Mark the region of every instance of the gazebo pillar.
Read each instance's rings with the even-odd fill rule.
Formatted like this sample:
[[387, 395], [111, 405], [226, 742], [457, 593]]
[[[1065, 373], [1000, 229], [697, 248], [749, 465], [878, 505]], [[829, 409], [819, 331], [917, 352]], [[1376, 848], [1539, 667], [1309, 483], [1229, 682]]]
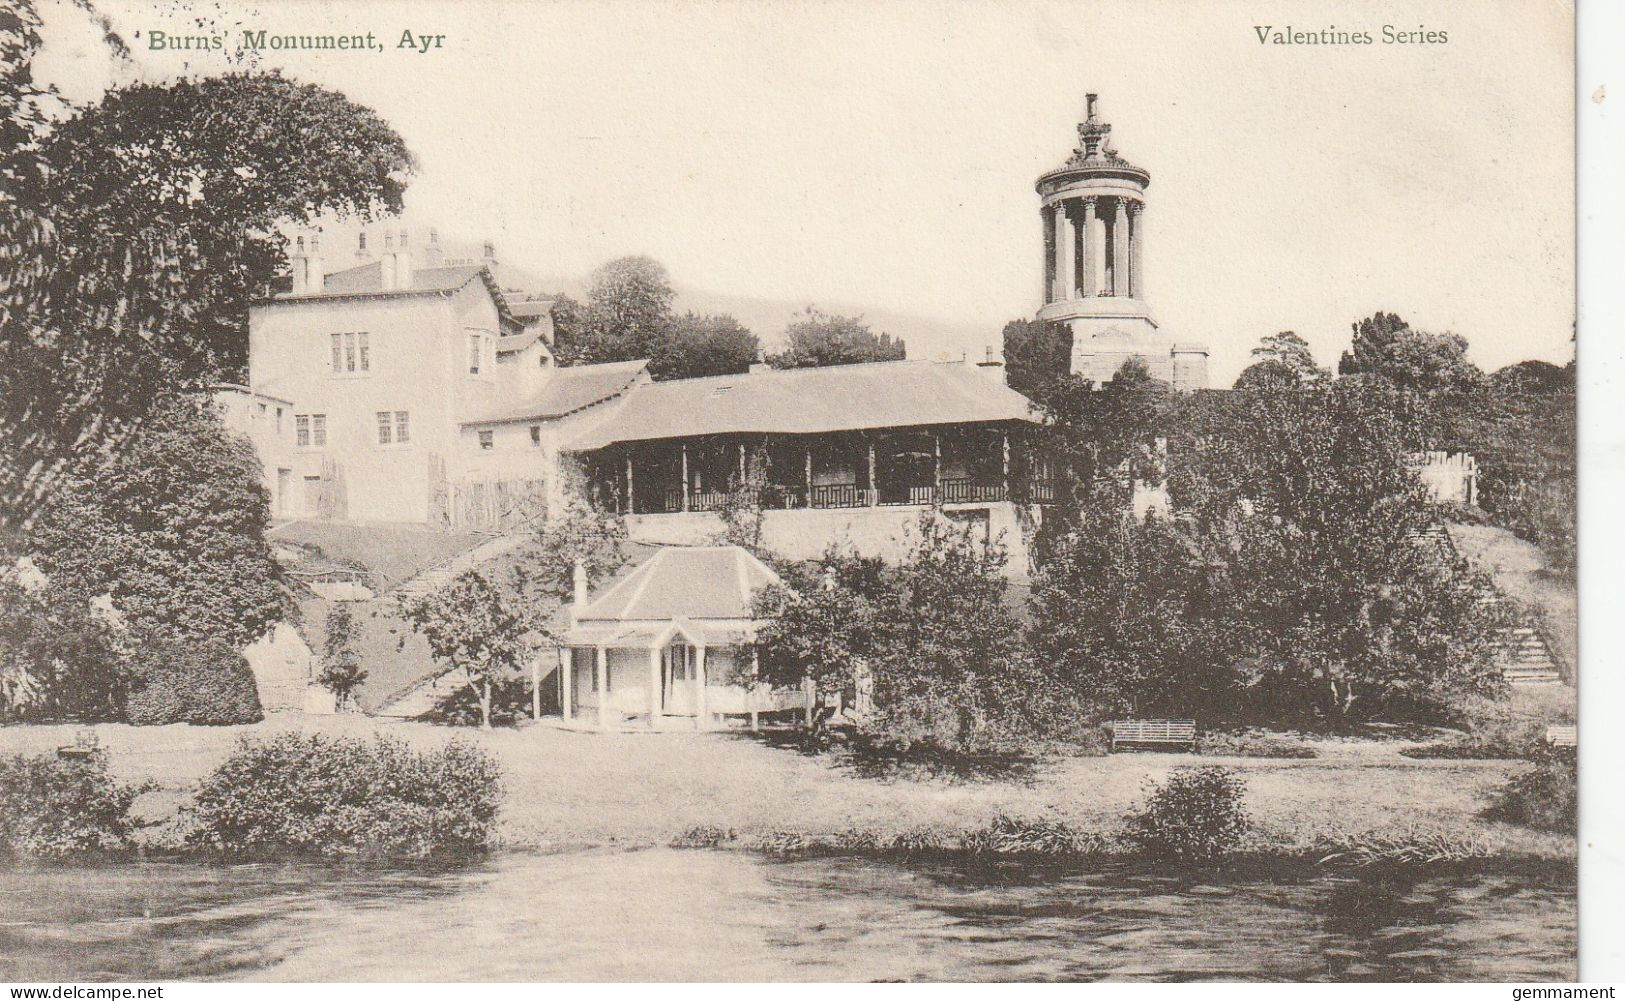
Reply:
[[595, 647], [595, 681], [597, 696], [597, 723], [600, 730], [608, 730], [607, 655], [607, 649], [601, 645]]
[[805, 475], [804, 479], [805, 487], [804, 507], [809, 509], [813, 507], [813, 443], [809, 437], [805, 446]]
[[686, 441], [681, 444], [681, 461], [682, 465], [681, 472], [682, 479], [681, 490], [681, 510], [686, 513], [689, 509], [689, 465]]
[[573, 718], [573, 702], [572, 695], [574, 658], [572, 648], [563, 647], [559, 649], [561, 715], [564, 720], [569, 720]]
[[649, 676], [648, 699], [649, 729], [656, 729], [659, 718], [661, 705], [661, 650], [658, 646], [649, 650]]
[[539, 686], [541, 653], [538, 651], [532, 655], [530, 667], [532, 696], [532, 715], [533, 721], [538, 721], [540, 717], [540, 705]]
[[1001, 433], [1001, 458], [1002, 464], [1001, 469], [1002, 499], [1010, 500], [1010, 472], [1011, 458], [1009, 434], [1007, 430]]
[[706, 687], [707, 683], [706, 646], [700, 643], [695, 650], [695, 691], [696, 729], [701, 730], [709, 729], [709, 724]]
[[868, 438], [867, 445], [868, 480], [869, 493], [868, 504], [872, 506], [878, 505], [878, 488], [876, 480], [877, 466], [875, 445], [873, 439]]
[[940, 432], [933, 431], [934, 461], [934, 478], [933, 483], [935, 500], [940, 503], [943, 499], [942, 494], [942, 452]]
[[626, 514], [635, 514], [633, 461], [629, 451], [626, 457], [625, 465], [626, 497]]

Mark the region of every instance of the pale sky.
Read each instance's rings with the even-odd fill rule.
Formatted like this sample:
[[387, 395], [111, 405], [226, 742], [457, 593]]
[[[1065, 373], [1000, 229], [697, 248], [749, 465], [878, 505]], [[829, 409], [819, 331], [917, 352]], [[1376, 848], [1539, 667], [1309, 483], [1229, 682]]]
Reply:
[[[1540, 0], [1427, 3], [957, 2], [366, 2], [263, 0], [257, 3], [108, 4], [146, 77], [224, 70], [243, 27], [276, 33], [376, 33], [384, 53], [265, 53], [261, 65], [340, 90], [389, 119], [421, 161], [407, 198], [411, 216], [452, 236], [495, 239], [502, 260], [548, 276], [581, 276], [612, 256], [644, 252], [664, 262], [681, 289], [920, 317], [927, 333], [909, 331], [910, 356], [927, 357], [995, 342], [1005, 320], [1033, 314], [1040, 302], [1041, 233], [1034, 179], [1070, 154], [1086, 91], [1098, 91], [1119, 153], [1148, 170], [1146, 280], [1155, 317], [1174, 340], [1210, 343], [1213, 385], [1228, 385], [1261, 335], [1294, 328], [1331, 367], [1349, 339], [1349, 323], [1378, 309], [1396, 311], [1420, 328], [1464, 334], [1480, 366], [1572, 357], [1574, 265], [1572, 9]], [[92, 33], [56, 30], [42, 74], [86, 98], [108, 78]], [[1370, 31], [1377, 44], [1354, 46], [1260, 45], [1254, 25]], [[199, 18], [227, 32], [225, 53], [146, 51], [147, 32], [196, 33]], [[1383, 25], [1449, 32], [1444, 45], [1382, 45]], [[419, 55], [394, 48], [402, 30], [445, 34], [444, 48]]]

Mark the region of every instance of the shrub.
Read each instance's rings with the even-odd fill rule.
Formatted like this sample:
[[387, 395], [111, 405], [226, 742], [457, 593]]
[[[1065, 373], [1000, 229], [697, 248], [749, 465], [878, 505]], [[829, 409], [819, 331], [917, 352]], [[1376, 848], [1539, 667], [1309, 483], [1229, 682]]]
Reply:
[[717, 848], [735, 839], [737, 833], [731, 829], [726, 829], [711, 825], [696, 825], [687, 829], [672, 839], [671, 848]]
[[1220, 767], [1178, 768], [1161, 787], [1151, 783], [1146, 807], [1130, 818], [1130, 837], [1141, 849], [1155, 856], [1195, 862], [1211, 861], [1234, 851], [1240, 844], [1248, 828], [1248, 818], [1242, 803], [1245, 782], [1231, 770]]
[[1484, 815], [1489, 819], [1503, 821], [1542, 830], [1573, 834], [1577, 829], [1578, 783], [1576, 757], [1573, 753], [1548, 752], [1528, 768], [1508, 781]]
[[160, 725], [176, 723], [231, 725], [257, 722], [264, 719], [253, 674], [245, 658], [221, 639], [200, 640], [149, 640], [141, 643], [130, 670], [130, 688], [125, 698], [125, 720], [134, 725]]
[[278, 854], [407, 858], [415, 859], [467, 855], [488, 849], [501, 796], [499, 767], [483, 750], [455, 740], [439, 750], [415, 751], [400, 740], [378, 737], [371, 741], [287, 733], [263, 742], [241, 741], [235, 752], [202, 782], [195, 809], [195, 828], [187, 835], [190, 844], [231, 854]]
[[756, 851], [778, 856], [792, 856], [805, 852], [809, 846], [806, 837], [799, 832], [775, 830], [762, 833], [753, 838], [749, 846]]
[[1365, 866], [1377, 864], [1414, 865], [1469, 861], [1492, 857], [1495, 852], [1481, 839], [1452, 832], [1435, 831], [1381, 832], [1373, 831], [1318, 840], [1314, 849], [1321, 865], [1337, 864]]
[[1018, 856], [1067, 856], [1098, 853], [1104, 849], [1105, 840], [1096, 835], [1086, 835], [1061, 822], [1051, 820], [1016, 818], [1000, 814], [987, 826], [965, 832], [961, 841], [968, 852]]
[[1306, 759], [1318, 757], [1318, 750], [1304, 742], [1247, 733], [1203, 732], [1198, 737], [1196, 750], [1200, 755]]
[[12, 857], [59, 858], [87, 852], [127, 849], [134, 825], [129, 815], [130, 806], [145, 787], [117, 784], [109, 775], [105, 757], [99, 754], [88, 759], [67, 761], [53, 755], [15, 756], [0, 758], [0, 854]]
[[[511, 726], [530, 719], [532, 699], [528, 675], [513, 675], [492, 678], [489, 719], [492, 726]], [[467, 685], [458, 685], [441, 697], [432, 708], [419, 718], [424, 721], [448, 725], [474, 727], [482, 724], [482, 715], [479, 697]]]
[[1467, 759], [1504, 759], [1531, 758], [1540, 755], [1546, 746], [1544, 721], [1531, 718], [1503, 705], [1475, 701], [1463, 711], [1461, 722], [1467, 732], [1463, 735], [1432, 743], [1404, 749], [1400, 754], [1414, 758]]

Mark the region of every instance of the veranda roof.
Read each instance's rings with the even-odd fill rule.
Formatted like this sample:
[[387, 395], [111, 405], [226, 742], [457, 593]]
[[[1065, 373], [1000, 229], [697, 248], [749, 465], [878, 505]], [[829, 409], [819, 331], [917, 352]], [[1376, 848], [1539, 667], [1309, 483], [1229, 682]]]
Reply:
[[900, 427], [1038, 420], [1027, 397], [962, 364], [901, 361], [772, 371], [652, 383], [638, 387], [614, 415], [567, 445], [575, 451], [589, 451], [617, 443], [681, 438], [730, 433], [807, 434]]
[[620, 395], [641, 378], [647, 368], [647, 360], [557, 368], [538, 394], [520, 406], [507, 405], [479, 418], [462, 422], [463, 427], [519, 421], [556, 419]]

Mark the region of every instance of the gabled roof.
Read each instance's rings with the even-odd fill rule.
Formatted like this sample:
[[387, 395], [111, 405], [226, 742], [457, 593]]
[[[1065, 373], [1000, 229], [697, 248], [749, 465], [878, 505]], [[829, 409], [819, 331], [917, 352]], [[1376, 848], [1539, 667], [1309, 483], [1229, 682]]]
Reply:
[[504, 296], [489, 269], [480, 264], [414, 268], [412, 272], [412, 284], [407, 288], [383, 289], [382, 262], [373, 261], [327, 274], [324, 278], [323, 291], [297, 294], [281, 293], [272, 296], [271, 302], [303, 302], [337, 298], [409, 296], [453, 293], [476, 281], [483, 281], [495, 303], [502, 324], [515, 330], [522, 324], [512, 313]]
[[463, 426], [505, 423], [516, 421], [556, 419], [619, 396], [642, 378], [647, 368], [647, 360], [556, 368], [540, 393], [522, 405], [516, 406], [508, 405], [485, 416], [461, 422]]
[[616, 443], [679, 438], [728, 433], [808, 434], [850, 430], [1012, 421], [1038, 423], [1030, 400], [987, 375], [957, 363], [899, 361], [784, 370], [652, 383], [638, 387], [616, 414], [569, 445], [580, 452]]
[[552, 298], [511, 302], [510, 307], [513, 314], [521, 320], [525, 320], [550, 314], [554, 303]]
[[594, 598], [575, 615], [578, 624], [588, 627], [609, 622], [691, 619], [751, 619], [754, 593], [767, 585], [781, 582], [777, 574], [750, 553], [739, 546], [664, 547], [640, 567]]

